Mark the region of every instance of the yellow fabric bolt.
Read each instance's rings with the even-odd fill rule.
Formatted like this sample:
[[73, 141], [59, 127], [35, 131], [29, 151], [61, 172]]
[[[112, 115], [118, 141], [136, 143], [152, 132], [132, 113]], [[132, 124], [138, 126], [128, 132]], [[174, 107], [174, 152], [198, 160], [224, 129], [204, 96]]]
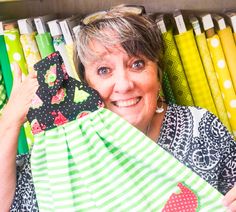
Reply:
[[222, 94], [227, 113], [231, 127], [231, 128], [233, 132], [234, 138], [236, 138], [236, 95], [233, 86], [228, 68], [225, 59], [222, 47], [220, 41], [219, 36], [215, 34], [213, 37], [207, 39], [208, 43], [208, 45], [212, 58], [213, 63], [217, 74], [217, 77]]
[[208, 47], [206, 38], [205, 33], [201, 33], [201, 34], [195, 36], [197, 44], [202, 61], [205, 71], [208, 81], [211, 91], [213, 99], [215, 103], [217, 114], [216, 114], [229, 131], [232, 132], [231, 129], [224, 103], [221, 93], [216, 74]]
[[73, 58], [74, 53], [73, 50], [73, 44], [67, 44], [65, 45], [68, 55], [71, 66], [72, 71], [73, 73], [73, 77], [78, 80], [79, 80], [79, 79], [75, 66]]
[[236, 91], [236, 47], [232, 32], [231, 28], [229, 27], [226, 28], [218, 31], [218, 32], [225, 56], [228, 67], [231, 77], [235, 93]]
[[20, 40], [23, 48], [24, 55], [26, 59], [26, 62], [28, 67], [28, 71], [30, 72], [34, 70], [33, 65], [38, 62], [41, 58], [39, 52], [35, 39], [35, 34], [34, 32], [30, 34], [24, 34], [20, 36]]
[[165, 51], [163, 59], [164, 63], [164, 70], [168, 75], [170, 82], [177, 104], [184, 105], [194, 105], [193, 99], [191, 93], [184, 71], [176, 45], [174, 39], [173, 32], [172, 28], [166, 32], [162, 34], [165, 45]]
[[207, 80], [203, 66], [201, 60], [197, 47], [195, 40], [194, 35], [192, 30], [189, 30], [185, 32], [175, 36], [176, 43], [179, 51], [184, 68], [185, 72], [195, 105], [198, 106], [205, 108], [212, 112], [212, 113], [217, 114], [214, 102], [211, 93]]

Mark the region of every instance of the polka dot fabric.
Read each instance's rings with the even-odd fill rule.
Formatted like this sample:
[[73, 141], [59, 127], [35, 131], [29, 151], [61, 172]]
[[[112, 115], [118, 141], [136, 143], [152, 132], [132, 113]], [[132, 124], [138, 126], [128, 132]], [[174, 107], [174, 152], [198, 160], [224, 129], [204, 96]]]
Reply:
[[37, 78], [39, 83], [39, 87], [33, 100], [32, 101], [31, 107], [27, 115], [29, 121], [30, 121], [33, 134], [36, 134], [46, 130], [51, 129], [64, 124], [71, 121], [84, 116], [94, 111], [103, 106], [103, 102], [100, 97], [97, 91], [87, 86], [87, 85], [68, 76], [62, 58], [58, 52], [54, 52], [42, 60], [36, 63], [34, 67], [37, 72]]
[[214, 35], [213, 37], [207, 39], [208, 43], [208, 45], [211, 55], [217, 78], [220, 88], [223, 99], [232, 131], [233, 131], [234, 138], [236, 138], [236, 95], [232, 82], [228, 68], [221, 45], [218, 35]]
[[20, 37], [19, 30], [15, 28], [11, 28], [13, 29], [4, 30], [4, 38], [6, 45], [8, 55], [11, 66], [12, 68], [12, 64], [16, 61], [19, 65], [21, 69], [23, 74], [26, 76], [28, 73], [26, 61], [24, 55], [22, 46], [20, 41]]

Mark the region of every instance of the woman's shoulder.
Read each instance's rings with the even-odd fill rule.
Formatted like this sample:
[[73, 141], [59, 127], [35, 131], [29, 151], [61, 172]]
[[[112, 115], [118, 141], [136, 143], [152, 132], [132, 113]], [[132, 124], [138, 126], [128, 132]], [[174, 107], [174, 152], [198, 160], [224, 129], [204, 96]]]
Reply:
[[214, 114], [207, 110], [203, 108], [194, 106], [185, 106], [170, 104], [168, 106], [164, 121], [163, 126], [162, 132], [169, 134], [170, 131], [173, 130], [174, 134], [179, 134], [181, 131], [180, 136], [186, 135], [185, 139], [196, 138], [200, 138], [204, 140], [209, 140], [222, 142], [220, 141], [225, 140], [233, 140], [232, 136], [227, 129], [222, 123]]

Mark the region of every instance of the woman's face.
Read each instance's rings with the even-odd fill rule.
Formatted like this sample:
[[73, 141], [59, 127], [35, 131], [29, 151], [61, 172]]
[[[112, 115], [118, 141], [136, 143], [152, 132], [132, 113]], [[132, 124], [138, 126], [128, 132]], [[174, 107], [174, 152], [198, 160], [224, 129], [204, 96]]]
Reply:
[[110, 49], [107, 49], [94, 39], [90, 44], [91, 49], [93, 49], [97, 56], [96, 60], [88, 60], [84, 63], [85, 71], [85, 78], [88, 84], [99, 92], [104, 101], [106, 108], [117, 114], [125, 119], [140, 130], [145, 132], [148, 125], [152, 119], [156, 109], [157, 96], [160, 85], [157, 75], [157, 64], [143, 56], [129, 56], [121, 46], [116, 46]]

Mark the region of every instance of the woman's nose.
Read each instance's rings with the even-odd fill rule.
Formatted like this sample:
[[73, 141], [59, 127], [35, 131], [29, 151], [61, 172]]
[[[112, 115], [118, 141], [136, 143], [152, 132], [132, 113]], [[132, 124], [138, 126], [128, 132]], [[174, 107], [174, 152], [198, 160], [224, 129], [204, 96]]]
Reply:
[[120, 73], [116, 75], [114, 81], [115, 79], [114, 90], [115, 92], [120, 93], [125, 93], [133, 89], [134, 87], [134, 81], [130, 75], [128, 73], [124, 72], [122, 73]]

